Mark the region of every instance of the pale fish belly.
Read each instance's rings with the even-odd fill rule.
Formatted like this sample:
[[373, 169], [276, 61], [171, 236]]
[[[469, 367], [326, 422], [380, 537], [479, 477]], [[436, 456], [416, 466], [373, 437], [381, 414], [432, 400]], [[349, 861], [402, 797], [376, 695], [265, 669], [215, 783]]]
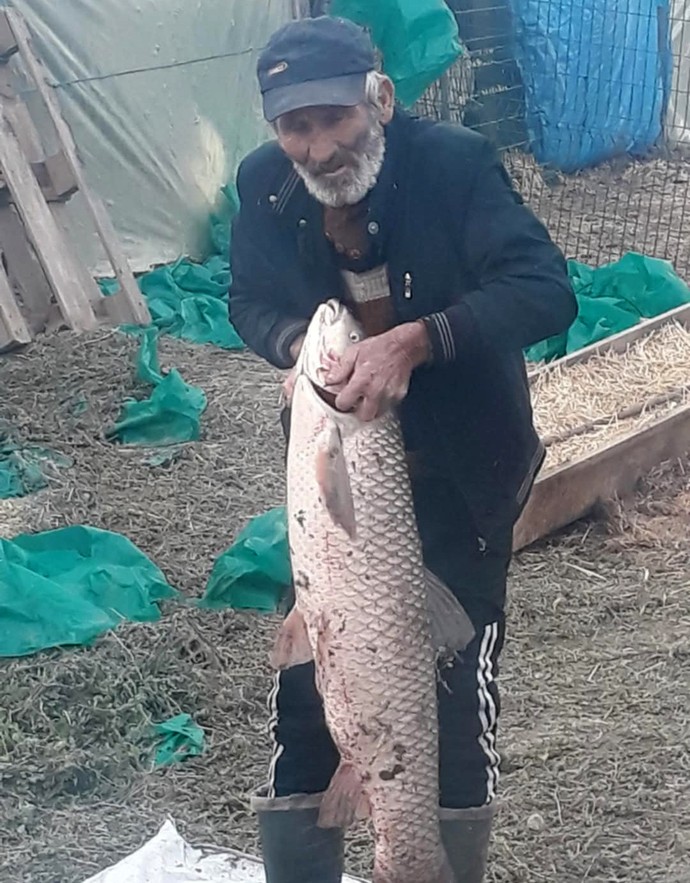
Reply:
[[329, 419], [311, 400], [295, 394], [288, 463], [288, 516], [297, 609], [306, 623], [328, 726], [343, 760], [323, 805], [324, 823], [349, 822], [354, 812], [369, 810], [375, 838], [375, 883], [441, 883], [451, 879], [441, 843], [438, 819], [438, 739], [435, 654], [430, 637], [422, 560], [401, 436], [396, 419], [388, 417], [343, 436], [340, 449], [346, 466], [352, 505], [336, 499], [336, 521], [324, 498], [324, 472], [338, 454], [332, 449], [324, 455], [324, 439], [329, 437]]

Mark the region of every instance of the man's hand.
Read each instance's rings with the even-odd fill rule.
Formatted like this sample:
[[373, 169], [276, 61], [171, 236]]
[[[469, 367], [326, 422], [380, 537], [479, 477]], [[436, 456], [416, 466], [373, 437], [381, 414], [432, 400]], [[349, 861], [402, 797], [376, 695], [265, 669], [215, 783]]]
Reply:
[[[293, 368], [288, 375], [283, 384], [283, 398], [286, 405], [290, 405], [294, 389], [296, 378], [296, 368]], [[291, 345], [289, 350], [292, 361], [296, 364], [305, 339], [305, 335], [300, 335]]]
[[341, 387], [336, 399], [336, 407], [343, 411], [353, 411], [363, 421], [370, 421], [380, 416], [406, 396], [413, 370], [429, 360], [430, 345], [426, 329], [422, 321], [402, 325], [350, 347], [339, 361], [335, 363], [325, 378], [329, 387]]

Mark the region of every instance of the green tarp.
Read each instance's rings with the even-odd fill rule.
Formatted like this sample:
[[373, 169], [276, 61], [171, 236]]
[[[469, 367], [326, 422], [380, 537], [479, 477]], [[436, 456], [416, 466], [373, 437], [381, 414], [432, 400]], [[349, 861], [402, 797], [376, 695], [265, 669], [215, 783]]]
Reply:
[[675, 272], [670, 262], [630, 252], [618, 261], [594, 269], [575, 261], [568, 261], [568, 270], [578, 303], [578, 315], [567, 332], [536, 344], [525, 351], [526, 358], [531, 362], [551, 361], [630, 328], [645, 318], [651, 318], [690, 302], [690, 288]]
[[154, 733], [159, 739], [154, 761], [155, 766], [163, 766], [183, 761], [189, 758], [201, 755], [203, 751], [205, 738], [203, 730], [194, 722], [189, 714], [183, 713], [154, 726]]
[[383, 57], [383, 68], [395, 84], [397, 97], [402, 104], [409, 107], [417, 101], [430, 85], [440, 77], [457, 59], [462, 51], [458, 35], [458, 27], [454, 15], [443, 0], [370, 0], [332, 0], [331, 13], [354, 21], [370, 30], [373, 40]]
[[285, 509], [280, 506], [252, 519], [239, 535], [233, 545], [216, 560], [203, 597], [200, 602], [201, 607], [216, 609], [226, 607], [270, 613], [276, 612], [279, 608], [291, 581], [291, 577]]
[[46, 487], [48, 483], [44, 470], [45, 464], [50, 463], [55, 466], [68, 467], [74, 462], [70, 458], [38, 445], [24, 444], [14, 440], [10, 431], [0, 428], [0, 499], [23, 497]]
[[141, 342], [137, 360], [137, 379], [155, 386], [149, 398], [139, 401], [129, 401], [124, 404], [122, 412], [117, 422], [107, 433], [108, 439], [124, 443], [161, 446], [198, 440], [201, 432], [200, 425], [201, 416], [207, 406], [207, 399], [203, 390], [185, 383], [178, 371], [173, 369], [163, 376], [158, 360], [157, 349], [157, 328], [149, 328], [141, 332]]
[[159, 601], [176, 596], [160, 569], [124, 536], [85, 526], [74, 526], [31, 535], [21, 535], [12, 540], [0, 540], [0, 657], [22, 656], [60, 645], [87, 645], [104, 632], [115, 627], [123, 620], [152, 621], [160, 618]]
[[184, 258], [173, 265], [155, 269], [141, 278], [139, 284], [151, 312], [153, 324], [164, 333], [196, 343], [211, 343], [226, 349], [240, 348], [244, 345], [229, 321], [227, 299], [230, 275], [228, 260], [215, 255], [201, 265]]
[[[239, 349], [245, 346], [228, 319], [228, 290], [231, 277], [229, 259], [230, 235], [230, 223], [238, 208], [238, 199], [234, 186], [229, 185], [221, 190], [225, 198], [225, 209], [211, 217], [211, 239], [214, 251], [202, 264], [183, 258], [173, 264], [157, 268], [139, 277], [138, 283], [151, 313], [153, 326], [163, 333], [195, 343], [210, 343], [225, 349]], [[104, 293], [112, 294], [118, 290], [118, 282], [112, 279], [100, 279], [99, 284]], [[136, 333], [141, 329], [124, 325], [123, 330]]]

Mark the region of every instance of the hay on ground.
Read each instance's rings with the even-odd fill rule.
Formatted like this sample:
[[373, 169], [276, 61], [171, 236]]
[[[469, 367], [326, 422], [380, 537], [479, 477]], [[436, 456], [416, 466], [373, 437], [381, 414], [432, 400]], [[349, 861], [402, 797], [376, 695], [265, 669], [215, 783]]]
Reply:
[[588, 455], [632, 432], [641, 430], [690, 403], [690, 380], [687, 369], [690, 362], [690, 330], [674, 322], [635, 341], [622, 353], [604, 351], [582, 362], [547, 369], [537, 373], [532, 389], [536, 427], [548, 444], [548, 467], [555, 467]]
[[[504, 755], [501, 802], [487, 883], [682, 883], [690, 860], [690, 781], [684, 747], [690, 739], [690, 596], [689, 463], [652, 475], [633, 504], [611, 507], [607, 521], [583, 523], [518, 556], [513, 572], [507, 644], [502, 667], [503, 713], [499, 745]], [[247, 810], [247, 794], [264, 779], [269, 749], [265, 701], [271, 678], [265, 661], [275, 626], [274, 620], [168, 606], [160, 623], [123, 626], [88, 649], [54, 651], [0, 664], [0, 883], [77, 883], [140, 846], [171, 813], [186, 838], [257, 851], [256, 822]], [[2, 508], [0, 534], [82, 522], [125, 533], [160, 565], [170, 580], [189, 596], [199, 596], [214, 560], [251, 515], [283, 501], [283, 447], [277, 423], [278, 375], [253, 358], [167, 340], [161, 346], [161, 362], [205, 389], [209, 398], [201, 442], [182, 446], [168, 467], [150, 467], [145, 449], [111, 446], [101, 440], [126, 395], [147, 392], [133, 385], [133, 340], [101, 334], [47, 338], [18, 357], [0, 357], [1, 412], [25, 437], [75, 457], [46, 491]], [[206, 732], [207, 750], [201, 758], [162, 770], [152, 770], [150, 724], [184, 711], [190, 713]], [[348, 869], [363, 876], [371, 870], [371, 844], [360, 828], [348, 840]], [[79, 415], [68, 404], [83, 394], [90, 407]]]

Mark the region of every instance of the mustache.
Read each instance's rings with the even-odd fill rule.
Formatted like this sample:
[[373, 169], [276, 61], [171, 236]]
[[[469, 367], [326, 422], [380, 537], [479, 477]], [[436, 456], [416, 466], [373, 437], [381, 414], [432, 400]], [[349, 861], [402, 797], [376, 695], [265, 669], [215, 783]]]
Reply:
[[350, 168], [354, 166], [353, 160], [353, 156], [350, 152], [340, 151], [327, 162], [315, 162], [299, 163], [300, 167], [312, 176], [316, 177], [338, 171], [341, 167], [346, 167]]

